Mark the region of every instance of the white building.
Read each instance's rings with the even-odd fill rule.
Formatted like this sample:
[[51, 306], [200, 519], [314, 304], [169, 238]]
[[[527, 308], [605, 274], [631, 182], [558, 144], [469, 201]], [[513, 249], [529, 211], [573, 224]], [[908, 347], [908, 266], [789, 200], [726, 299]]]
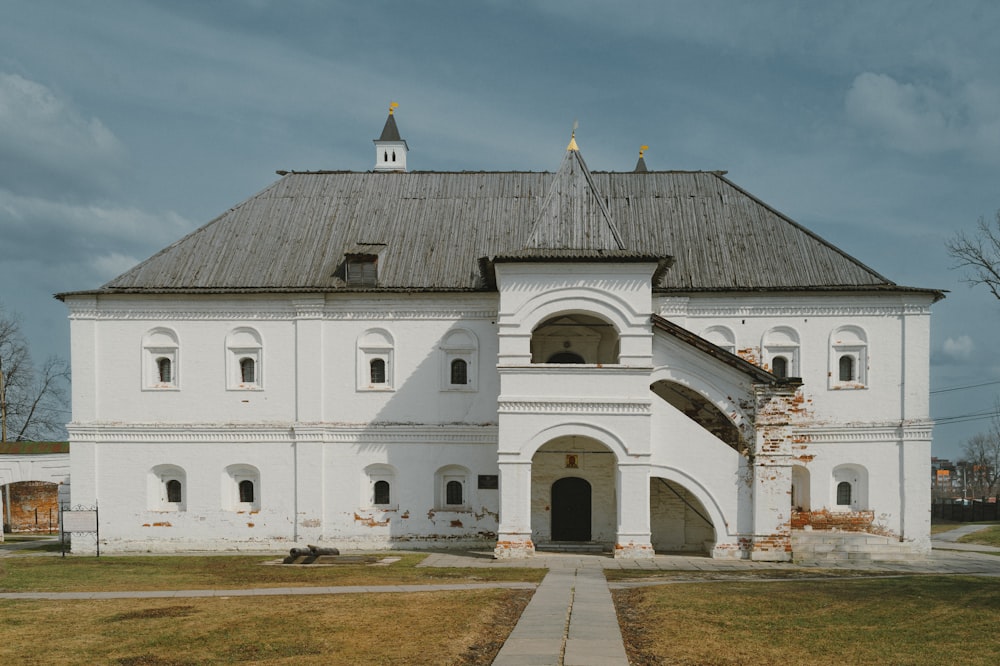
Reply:
[[[776, 561], [824, 550], [861, 550], [873, 557], [919, 556], [929, 551], [929, 309], [941, 292], [898, 286], [742, 190], [718, 172], [650, 172], [641, 157], [633, 173], [590, 173], [573, 139], [556, 173], [406, 172], [407, 148], [390, 111], [371, 172], [282, 172], [279, 181], [99, 289], [61, 294], [70, 311], [73, 361], [72, 502], [100, 505], [102, 551], [272, 550], [305, 543], [354, 548], [478, 545], [493, 548], [497, 557], [522, 557], [545, 545], [581, 542], [613, 549], [616, 557], [649, 557], [656, 549]], [[94, 547], [81, 537], [74, 550]]]

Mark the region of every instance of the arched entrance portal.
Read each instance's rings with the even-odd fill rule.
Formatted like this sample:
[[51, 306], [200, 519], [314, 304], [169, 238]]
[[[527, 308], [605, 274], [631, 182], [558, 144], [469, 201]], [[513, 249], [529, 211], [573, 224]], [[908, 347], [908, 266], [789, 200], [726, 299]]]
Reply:
[[539, 447], [532, 457], [531, 472], [531, 538], [536, 545], [554, 542], [587, 542], [609, 546], [616, 542], [617, 510], [616, 483], [616, 455], [600, 441], [581, 435], [556, 437]]
[[565, 477], [552, 484], [551, 493], [552, 501], [551, 524], [552, 541], [591, 541], [591, 485], [584, 479], [577, 477]]

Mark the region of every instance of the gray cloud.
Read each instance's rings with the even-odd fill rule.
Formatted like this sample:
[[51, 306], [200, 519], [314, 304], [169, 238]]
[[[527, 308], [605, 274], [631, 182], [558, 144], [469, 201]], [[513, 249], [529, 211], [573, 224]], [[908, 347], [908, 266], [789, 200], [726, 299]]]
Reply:
[[924, 84], [900, 82], [888, 75], [865, 72], [856, 77], [845, 98], [845, 107], [849, 119], [856, 125], [891, 147], [906, 153], [920, 155], [959, 151], [979, 159], [997, 161], [1000, 148], [1000, 89], [982, 80], [946, 92]]
[[23, 193], [35, 195], [46, 192], [77, 193], [93, 189], [106, 190], [111, 188], [126, 161], [125, 147], [98, 118], [87, 118], [76, 109], [71, 102], [40, 83], [26, 79], [17, 74], [0, 73], [0, 182]]

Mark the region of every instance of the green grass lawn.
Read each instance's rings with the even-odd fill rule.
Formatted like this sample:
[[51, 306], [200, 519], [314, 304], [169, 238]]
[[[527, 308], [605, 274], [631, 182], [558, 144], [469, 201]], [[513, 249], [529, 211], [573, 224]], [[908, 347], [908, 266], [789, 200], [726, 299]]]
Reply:
[[993, 525], [990, 527], [961, 537], [957, 540], [962, 543], [985, 545], [1000, 547], [1000, 525]]
[[1000, 651], [1000, 580], [994, 578], [929, 576], [815, 581], [704, 583], [674, 584], [614, 591], [614, 595], [631, 664], [910, 664], [938, 664], [995, 665]]
[[110, 591], [188, 589], [231, 589], [257, 587], [419, 584], [423, 583], [497, 581], [540, 581], [546, 572], [542, 569], [500, 568], [416, 568], [426, 553], [379, 553], [380, 557], [401, 557], [399, 561], [387, 566], [356, 564], [310, 567], [266, 565], [280, 558], [273, 556], [178, 556], [30, 557], [11, 557], [0, 559], [0, 591], [11, 592], [46, 591]]

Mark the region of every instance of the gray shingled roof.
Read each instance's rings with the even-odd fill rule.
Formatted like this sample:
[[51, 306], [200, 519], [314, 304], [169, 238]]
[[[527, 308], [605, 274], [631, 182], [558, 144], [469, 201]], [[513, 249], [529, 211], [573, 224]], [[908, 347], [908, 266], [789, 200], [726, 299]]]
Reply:
[[[378, 254], [378, 290], [489, 290], [479, 259], [550, 256], [554, 258], [627, 257], [673, 258], [673, 263], [663, 273], [660, 289], [674, 292], [748, 290], [903, 289], [740, 189], [718, 172], [590, 173], [574, 151], [569, 151], [559, 174], [526, 172], [397, 173], [294, 172], [96, 290], [102, 292], [347, 291], [342, 279], [344, 257], [364, 246], [385, 244]], [[577, 172], [566, 176], [567, 164]]]

